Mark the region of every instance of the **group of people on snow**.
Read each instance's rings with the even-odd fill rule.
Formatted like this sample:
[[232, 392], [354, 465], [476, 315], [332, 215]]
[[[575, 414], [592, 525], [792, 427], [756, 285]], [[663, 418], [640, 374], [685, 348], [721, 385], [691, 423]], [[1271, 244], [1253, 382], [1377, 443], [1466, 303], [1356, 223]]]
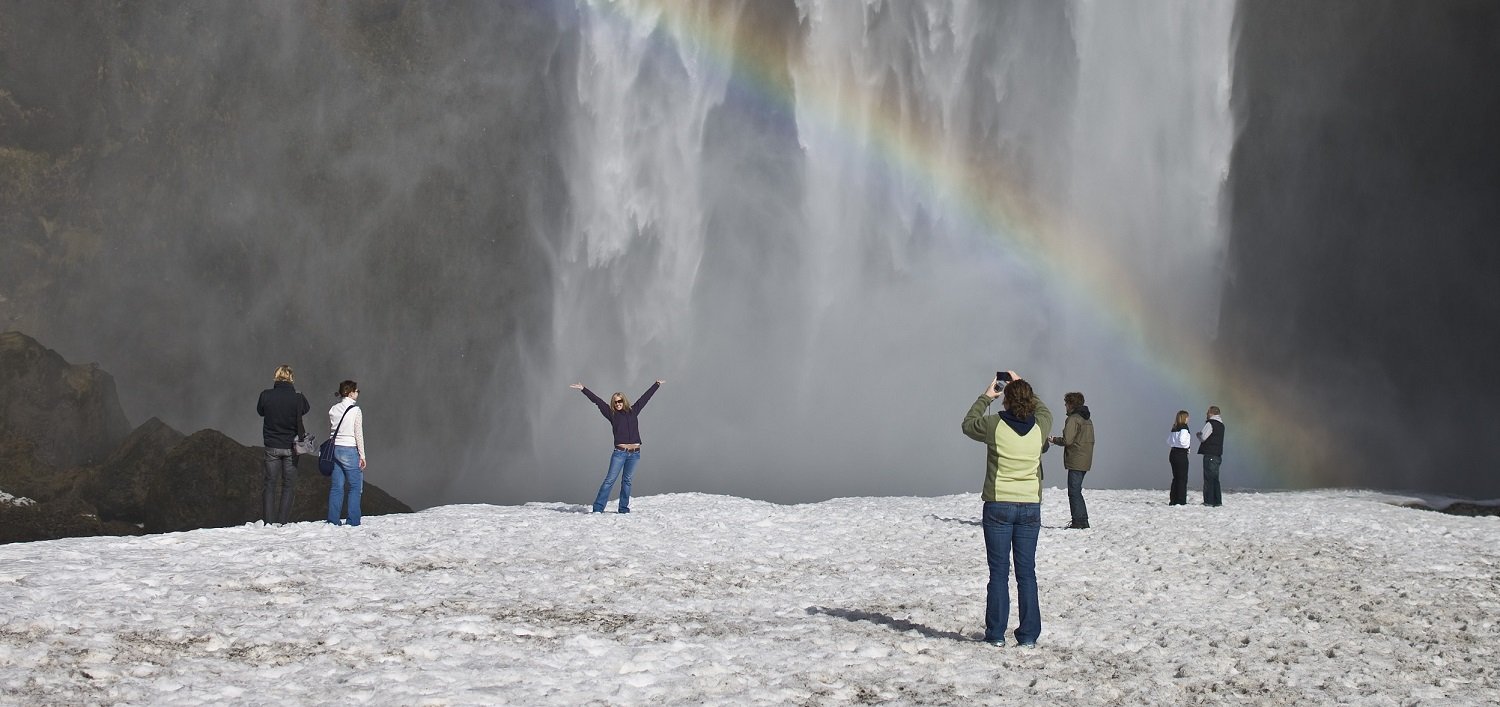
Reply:
[[[1062, 447], [1071, 519], [1066, 529], [1090, 528], [1087, 506], [1083, 494], [1084, 479], [1092, 467], [1095, 439], [1092, 415], [1081, 392], [1068, 392], [1063, 398], [1065, 416], [1061, 435], [1050, 436], [1054, 415], [1027, 381], [1009, 370], [996, 375], [970, 407], [962, 423], [963, 434], [987, 445], [986, 470], [982, 491], [982, 524], [989, 575], [984, 616], [984, 641], [1003, 646], [1010, 603], [1009, 584], [1012, 568], [1016, 579], [1019, 623], [1013, 635], [1018, 646], [1033, 646], [1042, 632], [1035, 571], [1037, 543], [1041, 527], [1042, 456], [1053, 446]], [[284, 364], [276, 369], [273, 387], [262, 393], [256, 409], [264, 419], [264, 524], [284, 524], [289, 521], [296, 473], [296, 440], [303, 435], [301, 419], [311, 405], [294, 387], [292, 369]], [[360, 501], [366, 458], [358, 384], [345, 380], [339, 385], [336, 402], [328, 411], [336, 461], [330, 483], [327, 524], [343, 525], [346, 503], [348, 526], [361, 525]], [[588, 398], [612, 426], [613, 444], [606, 474], [592, 504], [592, 513], [604, 513], [618, 480], [618, 513], [629, 514], [632, 486], [642, 449], [639, 415], [665, 381], [657, 380], [633, 403], [621, 392], [614, 392], [607, 402], [581, 383], [570, 385]], [[1203, 463], [1203, 505], [1213, 507], [1222, 505], [1219, 477], [1226, 429], [1218, 406], [1210, 406], [1197, 436]], [[1172, 477], [1168, 504], [1185, 505], [1191, 440], [1188, 411], [1177, 411], [1168, 439]], [[996, 399], [1003, 400], [999, 413], [986, 414]]]
[[[296, 481], [298, 440], [304, 436], [303, 418], [311, 409], [309, 401], [295, 388], [293, 370], [288, 364], [276, 368], [272, 387], [262, 392], [257, 403], [257, 411], [263, 419], [264, 466], [263, 521], [265, 525], [283, 525], [290, 522]], [[367, 459], [364, 435], [362, 410], [358, 407], [359, 387], [354, 380], [341, 381], [335, 396], [338, 400], [328, 411], [333, 449], [334, 467], [330, 476], [327, 523], [341, 525], [360, 526], [362, 517], [361, 500]]]
[[[1053, 415], [1029, 383], [1012, 371], [1000, 372], [971, 406], [962, 423], [963, 434], [987, 445], [987, 468], [982, 494], [982, 525], [989, 574], [986, 595], [984, 642], [1003, 646], [1010, 604], [1009, 581], [1013, 566], [1017, 591], [1018, 625], [1013, 634], [1017, 646], [1034, 646], [1042, 630], [1036, 579], [1036, 548], [1041, 526], [1042, 455], [1053, 445], [1063, 447], [1071, 516], [1068, 529], [1089, 529], [1087, 508], [1082, 494], [1083, 480], [1092, 465], [1094, 446], [1093, 422], [1082, 392], [1068, 392], [1064, 397], [1066, 416], [1062, 435], [1048, 437], [1044, 431], [1052, 428]], [[1225, 429], [1218, 406], [1210, 406], [1200, 438], [1199, 454], [1204, 457], [1204, 505], [1214, 507], [1222, 505], [1218, 474], [1222, 456]], [[1188, 412], [1179, 410], [1171, 430], [1169, 460], [1174, 474], [1168, 504], [1185, 504], [1187, 474]], [[985, 414], [995, 399], [1002, 399], [1002, 408], [997, 414]]]

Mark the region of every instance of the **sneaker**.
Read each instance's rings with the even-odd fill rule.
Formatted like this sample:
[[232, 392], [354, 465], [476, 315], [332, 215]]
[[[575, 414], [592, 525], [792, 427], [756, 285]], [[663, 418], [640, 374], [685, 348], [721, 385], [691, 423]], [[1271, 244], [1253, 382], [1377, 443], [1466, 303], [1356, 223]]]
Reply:
[[1064, 529], [1088, 529], [1090, 526], [1087, 521], [1071, 521]]
[[1036, 642], [1032, 642], [1020, 643], [1016, 644], [1018, 648], [1024, 648], [1033, 649], [1037, 647]]

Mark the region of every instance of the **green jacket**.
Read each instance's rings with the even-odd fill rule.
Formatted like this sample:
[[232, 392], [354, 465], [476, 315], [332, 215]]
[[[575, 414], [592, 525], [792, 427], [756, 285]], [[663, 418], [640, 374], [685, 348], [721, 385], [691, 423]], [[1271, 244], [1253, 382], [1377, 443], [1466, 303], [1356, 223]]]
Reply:
[[1064, 467], [1069, 470], [1087, 471], [1091, 469], [1095, 443], [1094, 429], [1089, 410], [1085, 404], [1066, 416], [1062, 437], [1062, 445], [1064, 449]]
[[982, 393], [971, 407], [962, 423], [962, 430], [966, 436], [986, 444], [987, 454], [987, 469], [982, 497], [984, 501], [1039, 503], [1041, 498], [1040, 462], [1043, 444], [1049, 434], [1053, 420], [1051, 412], [1039, 398], [1034, 396], [1032, 401], [1035, 405], [1035, 424], [1026, 435], [1019, 435], [997, 414], [988, 415], [984, 414], [993, 400]]

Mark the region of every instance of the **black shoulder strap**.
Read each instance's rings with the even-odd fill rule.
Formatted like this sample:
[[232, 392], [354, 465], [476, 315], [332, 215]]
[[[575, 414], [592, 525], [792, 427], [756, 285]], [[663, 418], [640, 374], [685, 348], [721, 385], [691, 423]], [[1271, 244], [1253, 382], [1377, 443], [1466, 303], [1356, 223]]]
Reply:
[[333, 431], [330, 435], [330, 439], [336, 437], [342, 425], [342, 423], [349, 413], [357, 404], [351, 404], [341, 416], [339, 422], [335, 427]]

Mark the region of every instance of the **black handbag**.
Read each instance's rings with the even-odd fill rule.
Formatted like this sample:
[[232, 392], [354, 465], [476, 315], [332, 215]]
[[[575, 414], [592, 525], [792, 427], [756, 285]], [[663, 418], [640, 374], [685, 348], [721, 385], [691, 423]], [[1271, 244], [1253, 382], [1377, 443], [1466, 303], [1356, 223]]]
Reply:
[[338, 434], [344, 420], [355, 405], [351, 404], [343, 414], [328, 439], [323, 442], [320, 448], [318, 465], [320, 473], [325, 476], [331, 476], [336, 464], [334, 453], [334, 441]]

